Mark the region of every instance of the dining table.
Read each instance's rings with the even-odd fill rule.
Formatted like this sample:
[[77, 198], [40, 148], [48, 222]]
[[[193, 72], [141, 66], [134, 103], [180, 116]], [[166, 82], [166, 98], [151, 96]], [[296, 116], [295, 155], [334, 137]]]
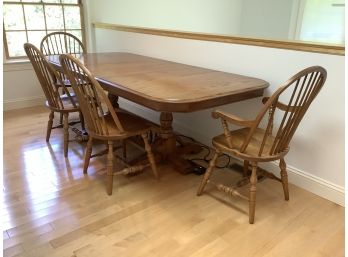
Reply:
[[[104, 90], [108, 92], [109, 98], [114, 106], [118, 108], [118, 101], [120, 97], [160, 113], [159, 126], [159, 132], [162, 142], [159, 148], [163, 159], [174, 162], [176, 167], [182, 171], [186, 169], [188, 163], [180, 157], [182, 152], [178, 147], [173, 129], [173, 113], [189, 113], [232, 103], [262, 96], [269, 83], [262, 79], [185, 64], [126, 52], [107, 52], [103, 53], [91, 53], [75, 55], [95, 77]], [[63, 71], [57, 55], [51, 55], [46, 58], [58, 71]]]

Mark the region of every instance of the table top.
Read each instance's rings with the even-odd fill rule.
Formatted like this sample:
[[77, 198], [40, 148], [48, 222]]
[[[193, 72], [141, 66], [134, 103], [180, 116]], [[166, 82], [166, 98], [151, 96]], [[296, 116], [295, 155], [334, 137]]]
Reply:
[[[113, 53], [96, 53], [84, 54], [78, 57], [97, 79], [104, 89], [111, 93], [152, 109], [157, 111], [166, 112], [190, 112], [218, 106], [251, 98], [262, 96], [264, 89], [268, 86], [268, 82], [260, 79], [198, 67], [173, 62], [134, 54], [115, 52]], [[48, 56], [49, 62], [53, 64], [57, 69], [62, 69], [57, 56]]]

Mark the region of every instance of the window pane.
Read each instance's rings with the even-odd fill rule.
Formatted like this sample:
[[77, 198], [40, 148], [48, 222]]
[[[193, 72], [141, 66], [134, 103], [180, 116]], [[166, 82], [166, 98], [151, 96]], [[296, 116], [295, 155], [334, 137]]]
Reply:
[[59, 3], [62, 1], [58, 0], [43, 0], [44, 3]]
[[42, 39], [46, 34], [46, 32], [44, 31], [29, 31], [28, 34], [28, 41], [33, 44], [37, 47], [40, 48], [40, 44]]
[[67, 4], [78, 4], [78, 0], [62, 0], [62, 3]]
[[49, 30], [48, 29], [47, 34], [49, 34], [53, 32], [64, 32], [64, 30]]
[[340, 44], [344, 44], [345, 33], [344, 32], [345, 28], [344, 23], [345, 20], [344, 7], [336, 6], [332, 5], [331, 1], [313, 0], [307, 0], [305, 6], [301, 26], [300, 39], [306, 41], [312, 41], [328, 43]]
[[25, 29], [22, 6], [20, 5], [16, 5], [12, 4], [8, 5], [9, 4], [4, 4], [3, 7], [3, 12], [4, 26], [5, 30], [25, 30]]
[[67, 30], [66, 32], [71, 34], [75, 36], [81, 40], [81, 42], [83, 42], [82, 38], [82, 34], [81, 30]]
[[77, 6], [65, 6], [64, 8], [64, 12], [66, 29], [79, 29], [81, 28], [80, 15], [80, 8]]
[[45, 23], [43, 10], [43, 6], [41, 5], [26, 5], [24, 6], [26, 21], [27, 29], [32, 30], [36, 30], [45, 29]]
[[6, 39], [7, 39], [9, 55], [10, 57], [25, 56], [25, 53], [23, 45], [27, 42], [26, 35], [26, 33], [24, 32], [7, 32], [6, 35]]
[[46, 6], [45, 9], [46, 17], [47, 29], [64, 29], [63, 11], [61, 6]]
[[20, 2], [20, 0], [6, 0], [6, 2]]
[[22, 2], [41, 2], [41, 0], [22, 0]]

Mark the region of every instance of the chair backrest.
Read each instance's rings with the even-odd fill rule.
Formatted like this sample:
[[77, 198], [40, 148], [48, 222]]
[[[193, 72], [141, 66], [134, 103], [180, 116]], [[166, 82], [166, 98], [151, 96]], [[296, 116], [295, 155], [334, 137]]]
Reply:
[[25, 43], [24, 46], [25, 51], [32, 65], [37, 76], [43, 91], [50, 107], [59, 110], [64, 110], [64, 105], [61, 98], [57, 85], [57, 81], [59, 82], [59, 86], [62, 87], [67, 96], [70, 100], [74, 107], [76, 107], [76, 104], [70, 94], [68, 90], [66, 89], [62, 79], [59, 74], [46, 59], [46, 58], [40, 50], [31, 43]]
[[[288, 151], [289, 144], [296, 130], [310, 105], [321, 89], [325, 82], [327, 75], [327, 73], [325, 69], [319, 66], [314, 66], [305, 69], [296, 74], [286, 82], [270, 97], [264, 98], [264, 105], [257, 117], [256, 117], [254, 126], [252, 126], [240, 150], [241, 152], [245, 152], [254, 134], [260, 126], [267, 113], [270, 115], [266, 121], [265, 131], [262, 137], [261, 143], [259, 147], [258, 156], [265, 155], [278, 155], [284, 152]], [[274, 124], [275, 116], [278, 123], [279, 124]]]
[[71, 55], [65, 54], [60, 55], [60, 62], [64, 72], [71, 84], [76, 95], [88, 129], [89, 133], [93, 133], [97, 135], [106, 136], [111, 135], [106, 124], [106, 116], [107, 114], [111, 115], [113, 124], [120, 134], [125, 132], [122, 125], [107, 95], [100, 85], [86, 67], [77, 59]]
[[55, 55], [67, 53], [72, 54], [79, 54], [86, 53], [86, 51], [85, 47], [81, 41], [75, 36], [69, 33], [63, 32], [52, 32], [54, 33], [47, 34], [42, 40], [40, 46], [40, 48], [44, 55]]

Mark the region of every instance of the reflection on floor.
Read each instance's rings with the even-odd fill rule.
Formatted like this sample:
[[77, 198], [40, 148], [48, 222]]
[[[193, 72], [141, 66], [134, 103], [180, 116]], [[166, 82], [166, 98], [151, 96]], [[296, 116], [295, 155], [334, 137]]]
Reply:
[[[336, 256], [344, 256], [344, 208], [291, 185], [290, 186], [290, 202], [284, 202], [281, 184], [265, 178], [258, 186], [256, 214], [255, 225], [248, 225], [248, 203], [238, 198], [230, 198], [208, 186], [206, 192], [200, 197], [194, 196], [201, 177], [193, 174], [181, 175], [168, 166], [160, 165], [161, 181], [154, 180], [151, 172], [146, 171], [138, 176], [116, 176], [112, 196], [107, 195], [105, 189], [105, 156], [92, 159], [87, 176], [82, 173], [82, 158], [85, 145], [74, 142], [70, 143], [68, 160], [63, 158], [62, 139], [62, 130], [53, 130], [49, 145], [45, 141], [45, 134], [49, 111], [40, 107], [4, 112], [4, 178], [2, 223], [4, 242], [4, 256], [55, 256], [59, 257], [84, 256], [98, 257], [107, 256], [248, 256]], [[235, 181], [241, 176], [237, 173], [227, 169], [215, 174], [217, 179]]]

